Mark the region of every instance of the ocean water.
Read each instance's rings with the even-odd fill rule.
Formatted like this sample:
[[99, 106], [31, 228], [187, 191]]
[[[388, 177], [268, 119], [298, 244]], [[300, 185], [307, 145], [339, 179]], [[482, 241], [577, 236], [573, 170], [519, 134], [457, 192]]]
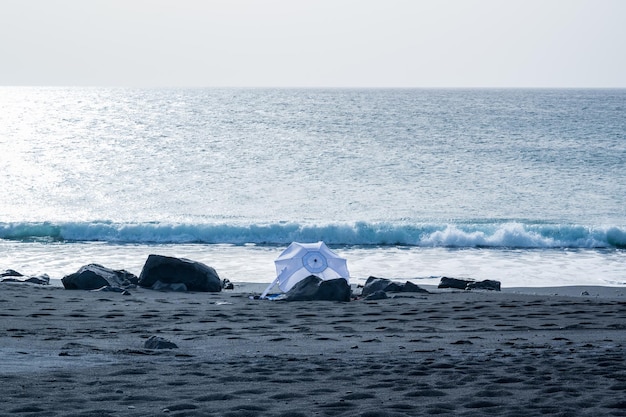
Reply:
[[435, 284], [442, 275], [501, 280], [504, 286], [626, 285], [626, 90], [294, 89], [161, 89], [1, 87], [0, 100], [0, 269], [12, 268], [26, 274], [48, 273], [55, 281], [90, 262], [139, 273], [148, 253], [181, 256], [205, 262], [231, 281], [271, 282], [275, 276], [273, 261], [291, 241], [324, 241], [347, 260], [353, 281], [374, 275]]

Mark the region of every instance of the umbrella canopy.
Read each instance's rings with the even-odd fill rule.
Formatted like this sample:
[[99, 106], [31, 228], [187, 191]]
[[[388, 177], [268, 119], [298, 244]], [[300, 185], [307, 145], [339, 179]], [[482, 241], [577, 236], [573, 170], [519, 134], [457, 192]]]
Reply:
[[297, 283], [308, 276], [314, 275], [324, 280], [343, 278], [349, 282], [349, 275], [346, 259], [340, 257], [328, 248], [324, 242], [321, 241], [316, 243], [303, 243], [293, 242], [281, 254], [275, 261], [277, 275], [276, 279], [280, 288], [283, 292], [287, 292]]

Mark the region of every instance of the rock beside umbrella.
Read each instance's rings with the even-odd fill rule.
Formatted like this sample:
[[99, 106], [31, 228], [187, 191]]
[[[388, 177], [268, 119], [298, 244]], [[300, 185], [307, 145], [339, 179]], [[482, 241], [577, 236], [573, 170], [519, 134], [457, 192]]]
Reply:
[[138, 285], [152, 289], [155, 285], [160, 288], [167, 287], [178, 284], [184, 284], [187, 290], [191, 291], [208, 292], [220, 292], [222, 289], [222, 282], [214, 268], [199, 262], [183, 258], [178, 258], [152, 254], [147, 258], [140, 275]]
[[351, 289], [347, 280], [343, 278], [324, 280], [314, 275], [310, 275], [297, 283], [286, 293], [281, 296], [277, 299], [287, 301], [314, 301], [318, 300], [327, 301], [337, 301], [346, 302], [350, 301], [351, 295]]

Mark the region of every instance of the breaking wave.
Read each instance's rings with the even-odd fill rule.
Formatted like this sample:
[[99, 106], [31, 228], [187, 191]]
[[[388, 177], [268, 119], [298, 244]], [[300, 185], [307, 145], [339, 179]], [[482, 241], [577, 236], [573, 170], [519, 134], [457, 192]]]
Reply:
[[221, 224], [173, 224], [153, 222], [143, 223], [119, 223], [102, 221], [98, 222], [67, 222], [63, 223], [43, 222], [0, 223], [0, 239], [30, 241], [37, 240], [60, 241], [97, 241], [121, 243], [187, 243], [285, 245], [293, 241], [315, 241], [322, 240], [331, 245], [398, 245], [432, 247], [555, 248], [626, 248], [626, 226], [599, 226], [595, 227], [578, 225], [506, 222], [449, 224], [445, 223], [404, 224], [359, 222], [352, 224], [309, 225], [294, 223], [255, 224], [243, 225]]

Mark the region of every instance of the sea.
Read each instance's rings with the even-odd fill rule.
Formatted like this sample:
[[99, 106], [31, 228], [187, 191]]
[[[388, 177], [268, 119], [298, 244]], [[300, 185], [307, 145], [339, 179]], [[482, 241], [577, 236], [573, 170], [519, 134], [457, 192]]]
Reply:
[[626, 89], [263, 89], [259, 88], [149, 89], [65, 87], [0, 87], [0, 270], [13, 269], [27, 275], [49, 274], [53, 285], [61, 285], [60, 279], [90, 262], [139, 274], [148, 254], [184, 257], [213, 266], [221, 277], [236, 282], [269, 283], [277, 276], [274, 261], [291, 242], [323, 242], [347, 261], [351, 283], [362, 283], [369, 275], [435, 285], [442, 276], [500, 280], [503, 287], [583, 285], [626, 286]]

